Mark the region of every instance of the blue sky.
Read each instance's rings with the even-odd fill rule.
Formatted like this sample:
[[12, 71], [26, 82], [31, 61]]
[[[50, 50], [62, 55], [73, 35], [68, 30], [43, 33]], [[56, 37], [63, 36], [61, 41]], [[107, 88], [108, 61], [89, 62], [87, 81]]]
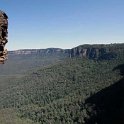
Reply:
[[52, 47], [67, 48], [71, 48], [82, 44], [86, 44], [91, 43], [89, 44], [114, 43], [124, 43], [124, 0], [1, 0], [0, 5], [0, 9], [6, 12], [9, 17], [9, 38], [8, 36], [9, 41], [6, 47], [10, 50], [30, 48], [47, 48]]

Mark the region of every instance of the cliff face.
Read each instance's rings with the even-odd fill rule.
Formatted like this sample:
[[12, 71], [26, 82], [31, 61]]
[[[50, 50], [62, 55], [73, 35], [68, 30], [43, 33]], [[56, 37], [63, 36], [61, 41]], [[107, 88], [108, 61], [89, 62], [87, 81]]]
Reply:
[[109, 45], [84, 45], [80, 46], [70, 49], [51, 48], [45, 49], [26, 49], [13, 51], [9, 51], [9, 55], [26, 55], [24, 56], [31, 55], [48, 56], [59, 56], [68, 57], [72, 58], [77, 57], [84, 59], [88, 59], [101, 60], [108, 60], [112, 59], [117, 58], [118, 54], [119, 53], [120, 53], [124, 54], [124, 44], [111, 44]]
[[110, 45], [84, 45], [76, 47], [72, 49], [71, 49], [70, 53], [70, 57], [78, 57], [90, 59], [104, 60], [108, 60], [112, 59], [117, 58], [119, 52], [120, 53], [124, 53], [124, 44], [112, 44]]
[[69, 53], [70, 50], [68, 49], [64, 50], [65, 49], [56, 48], [49, 48], [45, 49], [24, 49], [20, 50], [10, 51], [8, 52], [9, 56], [14, 56], [14, 55], [18, 56], [16, 55], [21, 56], [19, 55], [26, 56], [36, 55], [41, 56], [63, 56], [68, 57], [70, 52]]

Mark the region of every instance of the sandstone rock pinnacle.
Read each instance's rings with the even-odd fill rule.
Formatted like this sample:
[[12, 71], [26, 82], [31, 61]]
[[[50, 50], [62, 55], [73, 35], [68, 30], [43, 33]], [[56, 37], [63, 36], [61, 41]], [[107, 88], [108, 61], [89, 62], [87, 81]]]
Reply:
[[8, 38], [8, 16], [7, 16], [5, 12], [4, 14], [4, 12], [0, 10], [0, 64], [3, 64], [4, 62], [7, 58], [7, 49], [6, 51], [5, 46], [8, 41], [7, 36]]

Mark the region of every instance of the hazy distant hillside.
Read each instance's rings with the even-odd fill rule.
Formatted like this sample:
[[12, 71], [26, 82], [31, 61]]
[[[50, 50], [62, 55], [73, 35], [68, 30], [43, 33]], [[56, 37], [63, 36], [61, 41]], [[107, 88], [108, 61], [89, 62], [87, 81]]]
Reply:
[[61, 49], [55, 48], [51, 48], [47, 49], [29, 49], [13, 51], [9, 51], [8, 55], [8, 59], [5, 63], [4, 65], [0, 65], [0, 70], [1, 68], [0, 75], [7, 75], [22, 74], [29, 70], [36, 68], [37, 68], [53, 64], [62, 60], [63, 59], [68, 57], [67, 52], [69, 50], [65, 50], [65, 51]]
[[55, 48], [48, 48], [46, 49], [24, 49], [12, 51], [9, 51], [9, 54], [12, 55], [39, 55], [43, 57], [44, 56], [48, 56], [54, 55], [58, 56], [56, 55], [61, 56], [67, 56], [68, 54], [69, 49], [65, 49]]

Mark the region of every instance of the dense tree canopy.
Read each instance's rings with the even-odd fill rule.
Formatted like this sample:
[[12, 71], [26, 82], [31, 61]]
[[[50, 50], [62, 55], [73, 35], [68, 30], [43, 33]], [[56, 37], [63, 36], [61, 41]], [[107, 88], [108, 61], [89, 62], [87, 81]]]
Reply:
[[[120, 109], [123, 109], [123, 88], [124, 56], [124, 52], [118, 53], [118, 58], [110, 60], [92, 60], [79, 58], [68, 58], [58, 63], [53, 64], [48, 66], [30, 70], [25, 75], [21, 75], [9, 76], [6, 78], [2, 77], [0, 81], [0, 120], [1, 124], [6, 124], [6, 121], [10, 121], [10, 118], [13, 118], [10, 123], [15, 124], [66, 124], [101, 124], [117, 122], [123, 113]], [[110, 121], [113, 117], [116, 121]], [[111, 116], [107, 116], [106, 112], [107, 113], [112, 115]], [[116, 111], [116, 114], [113, 114], [113, 111]], [[120, 106], [119, 110], [117, 108]]]

